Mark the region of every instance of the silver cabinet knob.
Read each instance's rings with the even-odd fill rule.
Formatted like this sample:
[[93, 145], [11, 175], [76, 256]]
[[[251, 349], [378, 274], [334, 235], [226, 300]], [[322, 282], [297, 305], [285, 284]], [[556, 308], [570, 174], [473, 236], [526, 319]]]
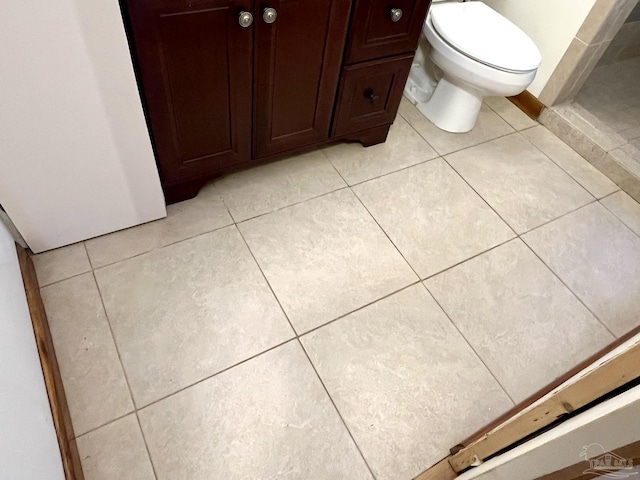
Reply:
[[253, 22], [253, 16], [250, 12], [244, 11], [243, 11], [239, 14], [238, 21], [240, 26], [244, 28], [246, 28], [250, 26]]
[[397, 22], [402, 18], [403, 14], [402, 9], [398, 8], [392, 8], [390, 11], [390, 17], [392, 22]]
[[274, 23], [276, 20], [277, 16], [277, 12], [274, 8], [268, 7], [263, 10], [263, 19], [265, 23], [270, 24]]

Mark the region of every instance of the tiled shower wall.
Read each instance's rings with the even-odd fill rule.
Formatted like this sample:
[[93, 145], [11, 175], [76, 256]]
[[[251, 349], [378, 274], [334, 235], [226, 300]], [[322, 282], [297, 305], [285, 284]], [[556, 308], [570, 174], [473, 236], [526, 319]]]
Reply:
[[640, 57], [640, 3], [638, 3], [621, 28], [614, 38], [597, 65], [608, 65], [633, 58]]
[[539, 97], [540, 101], [546, 105], [551, 106], [573, 98], [580, 89], [607, 49], [625, 21], [638, 4], [638, 0], [597, 0], [582, 26], [579, 30]]

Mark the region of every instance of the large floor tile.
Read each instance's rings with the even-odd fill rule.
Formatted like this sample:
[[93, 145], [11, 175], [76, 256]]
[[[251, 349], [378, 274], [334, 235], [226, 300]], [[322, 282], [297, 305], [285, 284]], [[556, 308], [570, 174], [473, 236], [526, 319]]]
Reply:
[[594, 167], [576, 152], [552, 133], [545, 126], [539, 126], [534, 128], [523, 131], [522, 135], [545, 154], [561, 168], [571, 176], [596, 198], [601, 198], [614, 192], [619, 189], [613, 182]]
[[399, 112], [434, 149], [441, 155], [443, 155], [491, 140], [514, 132], [514, 129], [486, 105], [482, 106], [477, 123], [471, 131], [466, 133], [452, 133], [441, 130], [424, 117], [407, 99], [403, 97]]
[[86, 273], [43, 288], [41, 292], [49, 323], [75, 434], [79, 435], [133, 411], [133, 405], [119, 358], [93, 275]]
[[602, 204], [618, 218], [638, 235], [640, 236], [640, 204], [623, 191], [620, 191], [612, 195], [601, 200]]
[[275, 479], [306, 480], [348, 479], [353, 480], [372, 478], [363, 460], [298, 343], [293, 341], [146, 408], [138, 413], [159, 480], [183, 478], [193, 480]]
[[232, 224], [233, 222], [214, 185], [210, 184], [202, 188], [197, 197], [167, 207], [167, 217], [162, 219], [92, 239], [86, 242], [87, 249], [93, 267], [98, 268], [131, 257]]
[[319, 150], [305, 155], [301, 155], [249, 169], [226, 177], [216, 182], [216, 186], [235, 221], [239, 222], [258, 215], [266, 213], [321, 195], [346, 186], [343, 180], [326, 158]]
[[304, 332], [365, 305], [418, 280], [405, 261], [351, 191], [343, 190], [239, 224], [241, 231], [298, 334]]
[[459, 176], [454, 170], [440, 158], [357, 186], [353, 189], [421, 278], [427, 277], [467, 259], [515, 236], [513, 232]]
[[511, 407], [512, 403], [499, 385], [422, 285], [414, 285], [302, 337], [302, 342], [317, 370], [374, 473], [377, 479], [409, 480], [448, 454], [448, 449]]
[[488, 106], [508, 123], [516, 130], [522, 130], [539, 125], [538, 122], [532, 119], [505, 97], [487, 97], [483, 100]]
[[612, 341], [613, 337], [604, 327], [528, 248], [519, 240], [514, 240], [437, 276], [427, 281], [426, 285], [439, 303], [516, 403], [521, 401]]
[[39, 284], [41, 287], [91, 270], [91, 266], [83, 243], [78, 243], [35, 255], [32, 258], [36, 272]]
[[155, 480], [154, 474], [138, 422], [134, 413], [79, 437], [76, 442], [81, 460], [85, 480], [113, 480], [117, 479], [146, 480]]
[[542, 259], [596, 315], [615, 335], [622, 335], [640, 323], [640, 238], [601, 205], [596, 203], [590, 205], [526, 234], [523, 238]]
[[522, 233], [586, 204], [595, 198], [535, 147], [518, 134], [514, 134], [449, 155], [445, 158], [517, 233]]
[[96, 275], [136, 405], [140, 407], [224, 369], [291, 338], [293, 334], [291, 328], [236, 228], [232, 226], [97, 270]]
[[358, 143], [342, 143], [324, 150], [325, 154], [347, 182], [351, 185], [414, 165], [436, 157], [437, 153], [399, 114], [389, 132], [388, 138], [385, 143], [365, 148]]

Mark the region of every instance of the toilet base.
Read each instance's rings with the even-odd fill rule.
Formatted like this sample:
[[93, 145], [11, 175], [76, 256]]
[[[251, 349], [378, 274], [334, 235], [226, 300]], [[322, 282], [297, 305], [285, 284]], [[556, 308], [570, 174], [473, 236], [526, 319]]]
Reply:
[[461, 87], [453, 83], [446, 76], [438, 82], [437, 86], [430, 99], [426, 102], [419, 102], [415, 105], [430, 121], [438, 127], [446, 131], [456, 133], [464, 133], [472, 130], [477, 120], [483, 101], [483, 95]]

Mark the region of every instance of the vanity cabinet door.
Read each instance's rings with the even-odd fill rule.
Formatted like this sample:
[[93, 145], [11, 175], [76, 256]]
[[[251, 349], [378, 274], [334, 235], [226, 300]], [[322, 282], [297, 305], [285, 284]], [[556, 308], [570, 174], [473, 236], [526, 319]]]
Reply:
[[[328, 138], [340, 71], [352, 0], [256, 0], [255, 23], [254, 156], [262, 157], [318, 142]], [[277, 15], [272, 23], [267, 23], [263, 17], [266, 8], [273, 8], [268, 13]]]
[[253, 11], [253, 0], [128, 0], [127, 5], [138, 63], [139, 78], [141, 82], [154, 144], [164, 186], [169, 187], [189, 179], [211, 174], [237, 164], [247, 162], [251, 159], [252, 66], [253, 27], [243, 28], [239, 23], [240, 11]]

